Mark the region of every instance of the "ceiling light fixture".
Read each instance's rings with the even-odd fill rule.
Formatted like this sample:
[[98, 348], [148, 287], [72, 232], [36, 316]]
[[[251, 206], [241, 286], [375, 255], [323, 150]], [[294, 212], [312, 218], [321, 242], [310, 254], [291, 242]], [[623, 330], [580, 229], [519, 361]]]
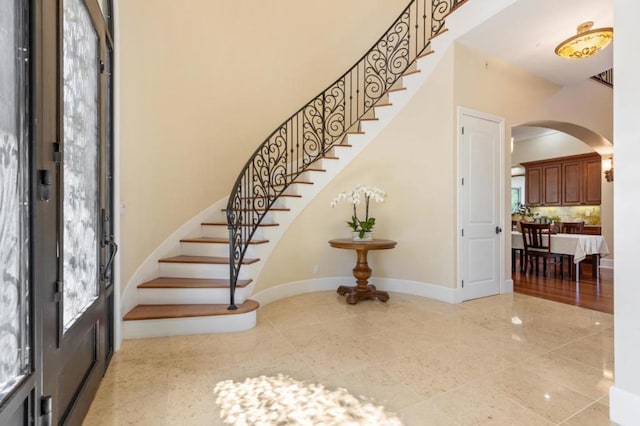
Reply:
[[560, 43], [555, 49], [555, 53], [563, 58], [572, 59], [578, 59], [587, 58], [595, 55], [608, 46], [613, 41], [613, 28], [609, 27], [595, 29], [591, 29], [594, 23], [591, 20], [582, 24], [577, 27], [577, 34]]

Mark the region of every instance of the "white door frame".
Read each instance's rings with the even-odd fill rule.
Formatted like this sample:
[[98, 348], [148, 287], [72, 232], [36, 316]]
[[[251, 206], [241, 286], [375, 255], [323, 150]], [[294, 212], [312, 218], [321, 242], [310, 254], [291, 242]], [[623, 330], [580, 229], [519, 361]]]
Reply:
[[463, 115], [484, 119], [499, 124], [500, 130], [500, 141], [498, 149], [499, 185], [499, 222], [502, 229], [502, 235], [499, 239], [499, 270], [498, 274], [500, 294], [505, 293], [509, 293], [513, 291], [513, 285], [505, 283], [505, 236], [510, 235], [511, 227], [505, 225], [505, 118], [464, 107], [458, 105], [457, 109], [456, 124], [456, 207], [457, 215], [456, 219], [457, 245], [455, 302], [459, 303], [463, 301], [462, 281], [462, 270], [461, 266], [462, 250], [461, 236], [462, 228], [462, 216], [460, 208], [461, 186], [461, 160], [462, 126], [461, 124]]

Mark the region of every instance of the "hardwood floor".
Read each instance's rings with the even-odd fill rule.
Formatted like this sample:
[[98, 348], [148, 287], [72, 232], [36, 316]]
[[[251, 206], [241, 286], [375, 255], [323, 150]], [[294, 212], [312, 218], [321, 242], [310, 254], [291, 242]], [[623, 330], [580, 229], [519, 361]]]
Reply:
[[602, 312], [613, 314], [613, 270], [600, 268], [600, 280], [598, 284], [594, 276], [593, 278], [590, 264], [581, 264], [579, 285], [576, 285], [575, 278], [570, 278], [567, 269], [568, 265], [565, 264], [564, 279], [560, 278], [559, 270], [554, 276], [553, 270], [548, 271], [547, 277], [543, 277], [542, 270], [538, 276], [535, 272], [525, 275], [520, 272], [519, 263], [516, 263], [516, 271], [511, 274], [514, 282], [514, 292], [556, 301]]

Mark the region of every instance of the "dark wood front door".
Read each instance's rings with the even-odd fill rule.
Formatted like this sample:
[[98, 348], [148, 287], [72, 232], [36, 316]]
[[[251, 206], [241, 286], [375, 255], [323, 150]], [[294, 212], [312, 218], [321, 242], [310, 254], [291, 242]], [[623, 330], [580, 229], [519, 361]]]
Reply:
[[[44, 70], [57, 67], [55, 87], [56, 119], [47, 130], [56, 135], [55, 139], [43, 138], [42, 154], [46, 167], [53, 170], [55, 190], [50, 203], [51, 214], [47, 216], [47, 229], [55, 229], [51, 239], [51, 252], [56, 254], [52, 269], [56, 278], [45, 289], [43, 296], [43, 382], [42, 395], [51, 410], [52, 423], [80, 424], [102, 379], [112, 347], [112, 323], [110, 319], [113, 301], [110, 269], [115, 247], [111, 233], [112, 200], [110, 187], [111, 177], [110, 121], [110, 66], [108, 30], [100, 4], [95, 0], [63, 0], [46, 2], [43, 14], [45, 33], [49, 16], [57, 16], [55, 62], [43, 61]], [[46, 71], [42, 77], [45, 90], [54, 83]]]
[[113, 349], [113, 257], [117, 248], [113, 238], [112, 45], [109, 28], [110, 4], [108, 0], [8, 0], [0, 3], [0, 138], [0, 316], [0, 425], [80, 424], [98, 387]]

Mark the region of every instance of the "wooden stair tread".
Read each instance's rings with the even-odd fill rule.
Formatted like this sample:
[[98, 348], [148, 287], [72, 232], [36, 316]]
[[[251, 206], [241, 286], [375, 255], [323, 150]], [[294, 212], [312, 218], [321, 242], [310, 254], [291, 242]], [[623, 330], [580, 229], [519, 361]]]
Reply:
[[[199, 237], [197, 238], [189, 238], [181, 239], [180, 242], [191, 243], [200, 243], [221, 244], [229, 244], [229, 238]], [[261, 244], [268, 243], [270, 240], [251, 240], [248, 244]]]
[[304, 172], [310, 171], [317, 172], [326, 172], [326, 170], [325, 169], [309, 167], [301, 171]]
[[[188, 256], [182, 255], [178, 256], [160, 259], [159, 262], [164, 263], [174, 263], [197, 264], [229, 264], [229, 257], [203, 256]], [[249, 259], [245, 258], [242, 262], [243, 266], [244, 265], [252, 264], [257, 262], [261, 259]]]
[[418, 69], [415, 70], [410, 71], [406, 71], [401, 75], [404, 77], [419, 73], [422, 71]]
[[426, 51], [417, 56], [418, 59], [420, 59], [430, 55], [436, 52], [433, 50], [429, 50], [427, 51]]
[[[293, 184], [306, 184], [310, 185], [314, 184], [314, 182], [306, 181], [294, 181], [290, 183]], [[275, 187], [284, 186], [284, 184], [273, 184], [272, 187]], [[324, 158], [323, 156], [322, 158]]]
[[362, 131], [346, 131], [348, 132], [344, 132], [348, 135], [353, 135], [351, 134], [358, 135], [363, 135], [366, 133]]
[[[175, 288], [229, 288], [230, 284], [229, 279], [209, 279], [187, 278], [160, 277], [153, 280], [148, 281], [138, 285], [138, 288], [170, 289]], [[245, 280], [238, 280], [236, 286], [240, 288], [244, 287], [251, 283], [252, 279], [247, 279]]]
[[[228, 222], [204, 222], [200, 224], [203, 226], [228, 226]], [[260, 227], [264, 227], [279, 226], [279, 224], [275, 223], [262, 223], [256, 226]], [[238, 225], [241, 226], [254, 226], [254, 224], [245, 223]]]
[[294, 194], [280, 194], [282, 195], [278, 195], [278, 197], [272, 196], [271, 197], [267, 196], [259, 196], [245, 197], [241, 197], [241, 199], [262, 199], [260, 200], [269, 199], [273, 199], [281, 197], [300, 198], [302, 198], [302, 195]]
[[[266, 209], [264, 208], [258, 208], [254, 209], [236, 209], [236, 211], [266, 211]], [[272, 208], [268, 210], [271, 211], [283, 211], [287, 212], [291, 210], [288, 208]], [[227, 211], [226, 207], [225, 209], [221, 209], [221, 211], [225, 212]]]
[[448, 28], [442, 28], [439, 32], [430, 37], [429, 40], [432, 40], [445, 33], [448, 31]]
[[379, 103], [374, 105], [374, 107], [384, 107], [391, 106], [394, 104], [387, 102], [386, 103], [382, 102], [384, 103]]
[[[367, 118], [361, 118], [360, 121], [376, 121], [380, 120], [376, 117], [371, 117]], [[416, 71], [419, 72], [419, 71], [420, 70]]]
[[406, 87], [397, 87], [399, 88], [394, 88], [388, 89], [387, 93], [397, 92], [406, 90]]
[[158, 319], [183, 318], [243, 314], [256, 310], [259, 306], [258, 302], [251, 300], [246, 300], [244, 303], [235, 305], [239, 308], [236, 310], [228, 310], [228, 304], [186, 304], [164, 305], [139, 305], [135, 307], [126, 314], [123, 319], [127, 321]]

